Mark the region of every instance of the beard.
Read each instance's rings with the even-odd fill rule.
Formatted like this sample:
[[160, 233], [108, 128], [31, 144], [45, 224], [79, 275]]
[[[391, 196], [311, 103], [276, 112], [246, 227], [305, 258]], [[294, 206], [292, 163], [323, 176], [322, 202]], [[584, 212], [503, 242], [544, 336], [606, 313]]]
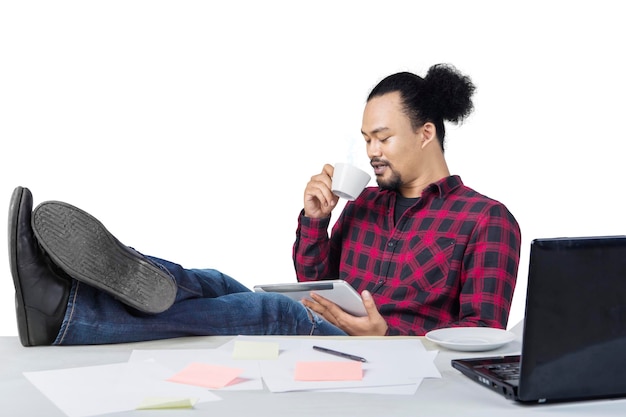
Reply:
[[386, 191], [398, 191], [402, 184], [402, 180], [399, 174], [391, 169], [391, 177], [385, 181], [382, 177], [377, 178], [377, 183], [380, 189]]

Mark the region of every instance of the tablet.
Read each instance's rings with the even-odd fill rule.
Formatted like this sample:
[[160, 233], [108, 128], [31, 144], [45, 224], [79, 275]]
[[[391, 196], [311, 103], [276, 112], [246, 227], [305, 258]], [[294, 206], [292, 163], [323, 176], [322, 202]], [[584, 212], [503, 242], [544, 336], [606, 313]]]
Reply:
[[298, 301], [304, 298], [310, 299], [309, 292], [315, 292], [340, 306], [344, 311], [355, 316], [366, 316], [367, 314], [360, 295], [346, 282], [342, 280], [324, 280], [322, 281], [300, 282], [295, 283], [277, 284], [256, 285], [252, 288], [256, 292], [278, 292]]

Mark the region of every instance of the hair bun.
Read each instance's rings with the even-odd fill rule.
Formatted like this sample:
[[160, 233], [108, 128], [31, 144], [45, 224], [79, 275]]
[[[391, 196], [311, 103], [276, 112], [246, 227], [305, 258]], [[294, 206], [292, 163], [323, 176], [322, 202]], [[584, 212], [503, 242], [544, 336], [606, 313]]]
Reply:
[[435, 118], [441, 117], [442, 119], [457, 123], [469, 116], [473, 109], [472, 96], [475, 90], [475, 87], [470, 78], [460, 73], [454, 66], [447, 64], [437, 64], [430, 67], [424, 80], [421, 91], [421, 95], [424, 100], [421, 109], [423, 113]]

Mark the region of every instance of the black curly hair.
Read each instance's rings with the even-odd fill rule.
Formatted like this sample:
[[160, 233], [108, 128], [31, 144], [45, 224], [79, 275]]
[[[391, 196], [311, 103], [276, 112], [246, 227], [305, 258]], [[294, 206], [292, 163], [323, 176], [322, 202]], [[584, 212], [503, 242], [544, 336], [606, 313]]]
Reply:
[[440, 145], [443, 151], [445, 134], [444, 120], [456, 123], [463, 121], [473, 110], [472, 96], [476, 88], [470, 78], [462, 74], [454, 67], [448, 64], [436, 64], [429, 68], [425, 78], [409, 72], [401, 72], [387, 76], [375, 86], [369, 95], [367, 101], [375, 97], [398, 91], [402, 99], [404, 111], [410, 119], [414, 130], [419, 128], [429, 121], [435, 125]]

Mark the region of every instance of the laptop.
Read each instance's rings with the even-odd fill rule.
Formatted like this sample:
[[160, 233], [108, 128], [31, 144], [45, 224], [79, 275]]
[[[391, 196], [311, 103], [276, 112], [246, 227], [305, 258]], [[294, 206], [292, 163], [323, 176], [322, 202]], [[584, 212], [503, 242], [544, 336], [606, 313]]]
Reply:
[[535, 239], [531, 244], [521, 355], [451, 360], [452, 366], [476, 382], [513, 400], [528, 403], [543, 403], [621, 397], [626, 396], [626, 236], [591, 237]]

